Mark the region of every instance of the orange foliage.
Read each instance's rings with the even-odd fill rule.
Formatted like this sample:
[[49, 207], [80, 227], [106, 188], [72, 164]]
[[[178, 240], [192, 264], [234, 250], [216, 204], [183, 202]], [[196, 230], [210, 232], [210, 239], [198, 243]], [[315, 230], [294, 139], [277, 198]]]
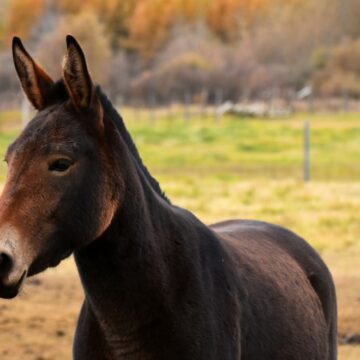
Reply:
[[139, 1], [129, 0], [84, 0], [80, 1], [68, 0], [59, 0], [57, 3], [58, 8], [65, 13], [77, 13], [85, 11], [91, 11], [97, 14], [100, 20], [104, 23], [107, 33], [110, 38], [113, 47], [117, 47], [123, 43], [124, 39], [128, 37], [129, 29], [129, 22], [133, 12]]
[[199, 0], [195, 1], [191, 0], [139, 0], [130, 21], [130, 46], [141, 52], [146, 57], [151, 56], [153, 52], [157, 50], [163, 44], [167, 37], [170, 28], [178, 22], [193, 22], [202, 17], [203, 13], [210, 3], [210, 0]]
[[77, 13], [85, 11], [93, 11], [99, 15], [99, 17], [120, 16], [121, 14], [116, 12], [123, 7], [129, 7], [129, 4], [135, 4], [137, 1], [127, 0], [84, 0], [80, 1], [68, 0], [60, 0], [56, 3], [59, 9], [66, 13]]
[[104, 28], [95, 13], [90, 11], [82, 11], [82, 12], [65, 16], [59, 22], [53, 31], [43, 36], [41, 41], [38, 45], [38, 50], [35, 56], [39, 61], [47, 70], [50, 74], [56, 78], [60, 77], [61, 65], [61, 60], [65, 51], [65, 36], [69, 33], [76, 37], [83, 47], [85, 51], [89, 68], [96, 81], [105, 82], [107, 78], [111, 53], [110, 51], [108, 37], [104, 36]]
[[237, 39], [258, 20], [262, 21], [264, 12], [272, 8], [290, 6], [297, 8], [310, 0], [80, 0], [53, 0], [49, 2], [45, 0], [11, 0], [8, 9], [7, 33], [12, 34], [16, 33], [23, 37], [27, 36], [31, 27], [42, 13], [45, 2], [64, 14], [78, 14], [84, 12], [94, 12], [104, 26], [113, 49], [123, 46], [132, 48], [146, 57], [150, 57], [164, 44], [168, 37], [170, 29], [177, 23], [193, 23], [199, 20], [205, 21], [211, 30], [223, 40], [232, 41]]
[[151, 56], [158, 48], [162, 46], [168, 35], [169, 29], [178, 22], [190, 23], [199, 20], [205, 19], [211, 29], [224, 40], [232, 40], [238, 37], [241, 29], [251, 24], [259, 15], [264, 10], [271, 4], [271, 0], [162, 0], [138, 0], [130, 22], [130, 42], [131, 46], [146, 56]]
[[9, 6], [7, 10], [6, 31], [8, 39], [12, 38], [13, 35], [18, 35], [25, 39], [29, 36], [31, 28], [33, 25], [39, 18], [44, 10], [45, 0], [13, 0], [9, 2]]
[[311, 2], [308, 0], [212, 0], [210, 5], [206, 13], [206, 19], [208, 24], [212, 31], [222, 38], [222, 40], [230, 41], [236, 39], [241, 36], [241, 32], [250, 28], [257, 22], [265, 20], [268, 13], [275, 10], [276, 13], [279, 9], [293, 9], [296, 11], [307, 6]]
[[212, 30], [224, 40], [232, 40], [240, 35], [240, 31], [250, 25], [263, 11], [267, 9], [270, 4], [270, 0], [213, 0], [211, 5], [208, 10], [206, 16], [208, 24]]
[[149, 55], [163, 42], [167, 35], [167, 31], [173, 20], [174, 15], [175, 15], [172, 1], [162, 0], [140, 0], [135, 10], [130, 22], [131, 25], [130, 30], [130, 44], [145, 56]]

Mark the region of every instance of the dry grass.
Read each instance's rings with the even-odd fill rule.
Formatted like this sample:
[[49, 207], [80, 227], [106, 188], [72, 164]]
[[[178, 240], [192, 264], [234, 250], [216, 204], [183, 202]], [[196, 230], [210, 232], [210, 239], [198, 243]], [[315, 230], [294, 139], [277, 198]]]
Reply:
[[73, 262], [69, 260], [62, 264], [60, 268], [53, 270], [49, 270], [33, 279], [29, 279], [23, 292], [19, 297], [11, 301], [0, 300], [0, 326], [1, 330], [0, 341], [0, 358], [6, 360], [60, 360], [71, 359], [71, 346], [78, 314], [83, 297], [80, 285]]
[[352, 346], [346, 345], [340, 347], [339, 356], [339, 360], [359, 360], [360, 358], [360, 346]]
[[[319, 183], [304, 184], [293, 181], [226, 182], [216, 179], [209, 180], [205, 183], [199, 178], [184, 177], [176, 180], [162, 178], [162, 182], [168, 194], [175, 202], [192, 210], [202, 219], [207, 222], [236, 217], [261, 219], [282, 224], [291, 228], [307, 238], [322, 254], [334, 276], [337, 288], [339, 305], [339, 330], [340, 334], [360, 333], [360, 228], [357, 212], [360, 207], [360, 184], [351, 184], [335, 183], [331, 184]], [[12, 302], [0, 300], [0, 347], [1, 359], [8, 360], [58, 360], [71, 359], [71, 347], [75, 323], [82, 299], [82, 292], [73, 262], [68, 260], [55, 269], [40, 275], [26, 286], [23, 294]], [[340, 346], [340, 360], [354, 360], [360, 358], [360, 346]]]

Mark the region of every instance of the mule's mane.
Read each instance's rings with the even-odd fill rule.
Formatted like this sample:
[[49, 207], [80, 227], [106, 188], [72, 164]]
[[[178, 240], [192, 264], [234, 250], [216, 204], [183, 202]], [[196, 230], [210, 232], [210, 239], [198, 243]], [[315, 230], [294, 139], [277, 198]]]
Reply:
[[129, 150], [133, 156], [137, 163], [140, 169], [143, 173], [153, 189], [153, 190], [169, 203], [170, 201], [162, 190], [158, 181], [152, 176], [143, 162], [136, 146], [124, 123], [123, 119], [118, 112], [113, 106], [108, 97], [104, 94], [99, 86], [97, 86], [97, 93], [103, 107], [104, 112], [113, 120], [119, 131]]
[[[114, 107], [106, 95], [102, 91], [100, 86], [96, 87], [97, 94], [101, 102], [104, 111], [114, 122], [127, 146], [129, 150], [133, 156], [139, 168], [142, 172], [151, 186], [154, 191], [159, 195], [166, 201], [170, 204], [170, 201], [162, 190], [161, 191], [160, 185], [156, 179], [152, 176], [144, 164], [137, 149], [137, 148], [125, 126], [123, 119]], [[51, 90], [50, 97], [52, 102], [62, 102], [67, 100], [69, 96], [64, 83], [61, 79], [60, 81], [56, 82]]]

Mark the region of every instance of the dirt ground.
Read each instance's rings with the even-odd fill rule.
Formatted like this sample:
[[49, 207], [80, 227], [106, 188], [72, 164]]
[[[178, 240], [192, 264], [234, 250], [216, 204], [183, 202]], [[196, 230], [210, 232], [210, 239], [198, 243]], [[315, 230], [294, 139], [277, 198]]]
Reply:
[[0, 358], [4, 360], [64, 360], [72, 358], [71, 351], [74, 332], [77, 318], [83, 298], [80, 282], [72, 260], [67, 260], [58, 268], [49, 270], [33, 278], [28, 279], [21, 294], [15, 300], [0, 300]]
[[[58, 268], [48, 270], [36, 277], [28, 279], [22, 292], [19, 297], [13, 300], [0, 300], [0, 359], [5, 360], [66, 360], [71, 359], [72, 342], [77, 318], [83, 298], [80, 282], [72, 258], [62, 263]], [[347, 267], [336, 263], [340, 267], [334, 273], [338, 289], [340, 307], [341, 309], [340, 318], [341, 342], [346, 337], [356, 333], [359, 322], [354, 322], [354, 318], [360, 319], [360, 278], [354, 277]], [[340, 360], [360, 360], [360, 346], [350, 345], [342, 345], [340, 349]], [[345, 259], [343, 265], [350, 262]], [[330, 263], [337, 259], [329, 259]]]

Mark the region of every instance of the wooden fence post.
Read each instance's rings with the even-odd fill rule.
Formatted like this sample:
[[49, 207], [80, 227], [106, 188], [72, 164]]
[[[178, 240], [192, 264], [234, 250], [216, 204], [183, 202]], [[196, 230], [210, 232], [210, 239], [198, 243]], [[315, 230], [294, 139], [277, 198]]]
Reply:
[[206, 108], [208, 100], [208, 91], [204, 89], [201, 92], [199, 102], [199, 118], [206, 118], [207, 114], [207, 110]]
[[215, 122], [220, 122], [221, 116], [218, 111], [218, 108], [222, 105], [223, 101], [223, 93], [222, 89], [217, 89], [215, 93], [215, 107], [214, 112], [215, 118]]
[[141, 107], [140, 103], [136, 98], [132, 103], [134, 116], [134, 120], [137, 121], [141, 120]]
[[191, 116], [190, 108], [191, 102], [191, 95], [187, 92], [185, 92], [184, 95], [184, 120], [190, 120]]
[[156, 102], [156, 98], [154, 94], [152, 93], [150, 94], [149, 95], [148, 101], [149, 113], [149, 121], [151, 122], [155, 122], [156, 120], [156, 107], [157, 103]]
[[168, 120], [171, 120], [173, 118], [172, 109], [173, 104], [172, 102], [172, 98], [171, 95], [166, 103], [167, 110], [166, 112], [166, 116]]
[[342, 105], [343, 111], [348, 112], [349, 110], [349, 96], [347, 91], [345, 90], [343, 90], [342, 93]]
[[307, 120], [304, 124], [304, 180], [305, 182], [309, 182], [311, 178], [311, 131], [310, 124]]

